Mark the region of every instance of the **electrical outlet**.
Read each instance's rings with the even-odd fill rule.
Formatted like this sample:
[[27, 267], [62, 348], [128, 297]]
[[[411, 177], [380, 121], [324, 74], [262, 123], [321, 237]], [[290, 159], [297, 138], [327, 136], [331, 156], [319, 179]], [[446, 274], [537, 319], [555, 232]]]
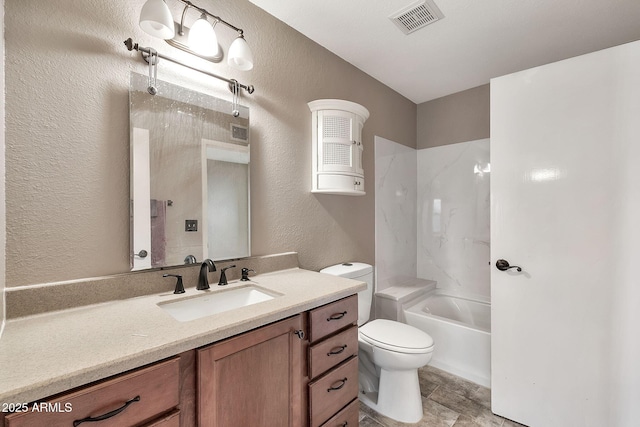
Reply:
[[185, 220], [185, 231], [188, 232], [193, 232], [197, 231], [198, 225], [198, 221], [196, 220]]

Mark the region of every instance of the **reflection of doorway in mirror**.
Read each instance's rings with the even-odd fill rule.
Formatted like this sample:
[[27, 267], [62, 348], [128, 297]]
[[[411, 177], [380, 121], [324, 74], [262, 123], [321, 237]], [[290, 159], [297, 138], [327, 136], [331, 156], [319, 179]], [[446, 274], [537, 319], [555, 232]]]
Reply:
[[214, 260], [221, 260], [239, 258], [250, 256], [250, 219], [249, 180], [249, 146], [245, 144], [237, 144], [203, 139], [203, 200], [204, 238], [204, 246], [207, 252], [205, 256]]
[[131, 247], [133, 252], [132, 261], [132, 270], [146, 269], [151, 268], [151, 229], [150, 194], [150, 166], [149, 143], [149, 129], [133, 128], [132, 150], [131, 152], [133, 165], [131, 174], [132, 216], [132, 220], [134, 224], [141, 224], [133, 229]]

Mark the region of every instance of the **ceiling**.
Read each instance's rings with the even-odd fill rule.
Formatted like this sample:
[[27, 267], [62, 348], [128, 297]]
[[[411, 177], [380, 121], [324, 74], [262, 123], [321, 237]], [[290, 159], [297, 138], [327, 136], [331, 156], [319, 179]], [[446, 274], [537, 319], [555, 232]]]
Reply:
[[414, 4], [416, 0], [250, 0], [251, 2], [417, 104], [488, 83], [491, 78], [640, 39], [640, 0], [433, 0], [445, 17], [408, 35], [404, 34], [388, 17], [409, 5]]

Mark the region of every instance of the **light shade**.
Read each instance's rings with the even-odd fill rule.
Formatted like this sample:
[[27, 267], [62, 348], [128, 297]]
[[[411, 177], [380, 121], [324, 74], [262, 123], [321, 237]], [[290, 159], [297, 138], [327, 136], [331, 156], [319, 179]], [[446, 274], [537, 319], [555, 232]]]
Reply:
[[190, 49], [199, 54], [205, 56], [217, 56], [219, 48], [216, 34], [211, 24], [206, 20], [205, 16], [203, 16], [195, 22], [189, 31], [188, 44]]
[[173, 38], [175, 34], [174, 21], [168, 6], [163, 0], [148, 0], [143, 6], [141, 11], [139, 24], [143, 31], [155, 37], [165, 39], [169, 39]]
[[230, 46], [228, 54], [228, 64], [237, 69], [245, 71], [253, 69], [253, 58], [252, 53], [247, 43], [242, 35], [239, 35]]

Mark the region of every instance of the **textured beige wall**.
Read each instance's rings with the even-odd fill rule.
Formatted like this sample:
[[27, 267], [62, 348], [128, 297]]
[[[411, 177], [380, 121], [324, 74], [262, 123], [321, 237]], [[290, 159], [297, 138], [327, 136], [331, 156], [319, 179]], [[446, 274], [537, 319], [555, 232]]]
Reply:
[[[147, 72], [137, 53], [127, 52], [122, 43], [126, 37], [214, 72], [256, 85], [256, 93], [243, 96], [241, 102], [251, 108], [252, 253], [256, 255], [298, 250], [301, 267], [316, 269], [348, 259], [374, 263], [374, 183], [373, 138], [375, 134], [415, 148], [417, 106], [244, 0], [199, 0], [197, 4], [243, 28], [254, 53], [256, 68], [250, 72], [233, 71], [224, 65], [208, 65], [144, 34], [136, 24], [143, 0], [36, 1], [6, 0], [5, 10], [6, 68], [6, 133], [7, 287], [85, 278], [127, 271], [129, 266], [129, 164], [128, 85], [130, 71]], [[310, 194], [311, 182], [311, 117], [306, 102], [320, 98], [341, 98], [363, 104], [372, 113], [364, 128], [365, 153], [364, 158], [367, 194], [364, 198]], [[224, 83], [166, 62], [160, 64], [158, 77], [231, 100]], [[225, 51], [233, 35], [221, 26], [217, 32]], [[175, 0], [167, 0], [177, 17], [181, 9]]]
[[[4, 89], [0, 93], [0, 336], [4, 328], [5, 318], [5, 296], [4, 292], [5, 288], [6, 252], [6, 220], [5, 197], [5, 134], [4, 130], [5, 126], [5, 100]], [[4, 71], [5, 67], [4, 60], [5, 56], [4, 41], [4, 36], [0, 40], [0, 87], [4, 88], [5, 75]], [[4, 0], [0, 1], [0, 34], [4, 34]]]
[[440, 98], [418, 105], [417, 110], [417, 148], [421, 149], [481, 139], [490, 137], [490, 101], [489, 84], [487, 84]]

